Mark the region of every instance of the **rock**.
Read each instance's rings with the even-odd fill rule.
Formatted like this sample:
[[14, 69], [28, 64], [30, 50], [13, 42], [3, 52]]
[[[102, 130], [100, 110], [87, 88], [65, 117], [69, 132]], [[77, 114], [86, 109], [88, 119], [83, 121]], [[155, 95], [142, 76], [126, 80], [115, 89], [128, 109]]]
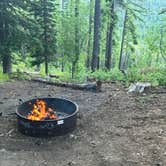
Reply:
[[75, 166], [77, 164], [73, 161], [69, 162], [68, 161], [68, 166]]
[[0, 137], [3, 137], [5, 135], [2, 133], [1, 132]]
[[71, 134], [69, 135], [70, 139], [75, 139], [75, 140], [79, 137], [75, 136], [77, 135]]
[[78, 113], [77, 116], [78, 119], [82, 119], [83, 117], [84, 116], [80, 113]]
[[43, 143], [39, 140], [37, 140], [36, 142], [35, 140], [35, 144], [39, 146]]
[[12, 132], [16, 129], [13, 129], [9, 130], [6, 134], [7, 136], [11, 136]]
[[150, 83], [146, 83], [138, 82], [136, 83], [132, 83], [128, 89], [128, 92], [126, 93], [136, 92], [140, 93], [144, 92], [144, 90], [152, 86], [151, 85]]
[[97, 146], [97, 143], [95, 141], [91, 141], [90, 144], [90, 146], [95, 147]]
[[157, 166], [161, 166], [161, 164], [159, 163], [157, 164], [155, 165]]

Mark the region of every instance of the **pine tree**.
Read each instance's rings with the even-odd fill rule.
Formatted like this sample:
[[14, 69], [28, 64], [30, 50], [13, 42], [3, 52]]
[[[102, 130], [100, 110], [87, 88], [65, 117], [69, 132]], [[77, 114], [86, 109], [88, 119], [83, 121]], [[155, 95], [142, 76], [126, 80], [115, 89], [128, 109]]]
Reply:
[[113, 33], [115, 25], [115, 10], [114, 12], [115, 8], [115, 0], [110, 0], [109, 3], [110, 7], [109, 7], [110, 9], [109, 20], [107, 28], [106, 44], [105, 60], [105, 66], [107, 70], [108, 68], [108, 71], [111, 67], [112, 50], [113, 48]]
[[92, 34], [92, 22], [93, 20], [92, 15], [92, 11], [93, 3], [92, 2], [94, 1], [90, 0], [90, 2], [89, 7], [90, 5], [89, 10], [89, 24], [88, 39], [87, 53], [86, 66], [89, 70], [91, 63], [91, 44], [92, 46], [91, 42], [92, 38], [91, 40], [92, 36], [91, 38]]
[[[161, 56], [166, 63], [166, 50], [164, 46], [165, 46], [165, 42], [164, 38], [165, 40], [166, 31], [166, 27], [165, 22], [164, 25], [160, 27], [160, 52]], [[164, 8], [163, 10], [162, 8], [162, 12], [161, 10], [159, 14], [162, 15], [166, 15], [166, 8]], [[166, 20], [166, 18], [164, 18], [164, 22]]]
[[21, 45], [25, 40], [25, 31], [26, 24], [27, 24], [25, 19], [27, 15], [25, 10], [26, 8], [26, 1], [22, 0], [23, 1], [17, 0], [1, 0], [0, 3], [0, 54], [2, 59], [3, 73], [11, 73], [12, 71], [12, 57], [11, 55], [12, 51], [17, 50], [21, 47]]
[[[139, 3], [135, 3], [135, 0], [131, 1], [130, 0], [126, 2], [125, 1], [121, 1], [121, 4], [124, 10], [125, 10], [124, 19], [123, 28], [121, 44], [120, 51], [119, 68], [119, 70], [124, 71], [128, 64], [126, 63], [128, 62], [130, 57], [129, 54], [134, 52], [134, 48], [133, 45], [137, 45], [138, 44], [136, 30], [136, 26], [134, 21], [137, 20], [142, 21], [141, 16], [142, 13], [146, 11], [145, 10], [141, 5], [142, 4], [141, 0], [138, 0]], [[132, 45], [131, 43], [132, 41]]]
[[34, 15], [34, 19], [35, 19], [38, 26], [38, 31], [35, 30], [37, 29], [34, 29], [34, 32], [36, 31], [36, 36], [34, 35], [36, 38], [38, 42], [38, 44], [35, 50], [33, 55], [36, 59], [34, 62], [34, 64], [38, 65], [43, 62], [45, 63], [45, 74], [48, 74], [48, 63], [55, 57], [56, 51], [56, 1], [54, 0], [33, 0], [35, 1], [31, 1], [31, 13], [35, 14]]
[[80, 51], [80, 44], [79, 35], [80, 37], [79, 32], [79, 0], [75, 0], [75, 56], [73, 57], [72, 66], [72, 78], [74, 78], [74, 75], [76, 70], [76, 66], [79, 59]]
[[93, 49], [92, 58], [91, 65], [91, 69], [93, 73], [99, 66], [99, 61], [100, 45], [100, 32], [101, 16], [101, 9], [100, 0], [95, 0], [95, 7], [94, 22], [94, 34]]

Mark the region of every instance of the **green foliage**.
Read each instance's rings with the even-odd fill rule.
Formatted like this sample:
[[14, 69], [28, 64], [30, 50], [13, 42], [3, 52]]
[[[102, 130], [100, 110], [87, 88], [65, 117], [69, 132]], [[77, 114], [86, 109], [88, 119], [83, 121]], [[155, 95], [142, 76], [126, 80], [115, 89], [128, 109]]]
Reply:
[[123, 74], [119, 69], [115, 68], [113, 69], [111, 69], [111, 70], [107, 72], [102, 70], [98, 70], [91, 74], [89, 75], [96, 78], [100, 80], [108, 80], [119, 81], [123, 81], [124, 79], [124, 75]]
[[[128, 69], [126, 76], [126, 81], [130, 83], [130, 82], [134, 82], [142, 80], [141, 79], [141, 75], [140, 74], [138, 70], [140, 69], [136, 68], [133, 67], [133, 68]], [[137, 74], [138, 72], [139, 74]]]
[[26, 8], [26, 4], [25, 0], [19, 1], [21, 0], [12, 0], [10, 1], [1, 1], [0, 4], [0, 37], [1, 35], [0, 42], [0, 49], [1, 53], [6, 49], [11, 50], [15, 50], [19, 48], [24, 43], [25, 43], [27, 35], [27, 25], [28, 21], [29, 20], [25, 19], [27, 15]]
[[10, 80], [11, 79], [24, 80], [30, 80], [30, 77], [26, 74], [22, 72], [18, 71], [16, 72], [14, 72], [9, 75]]
[[[49, 64], [49, 74], [54, 74], [60, 77], [56, 80], [65, 81], [84, 82], [87, 76], [95, 77], [101, 80], [107, 80], [124, 81], [128, 84], [139, 81], [150, 82], [154, 85], [166, 85], [166, 75], [165, 62], [166, 48], [165, 9], [161, 10], [161, 6], [165, 6], [166, 2], [160, 0], [154, 1], [148, 0], [143, 3], [148, 12], [140, 18], [142, 13], [145, 14], [144, 10], [140, 4], [141, 0], [136, 1], [132, 0], [115, 0], [115, 12], [112, 18], [110, 18], [110, 3], [113, 0], [101, 1], [101, 16], [102, 22], [101, 26], [100, 59], [100, 70], [93, 73], [86, 68], [87, 47], [88, 43], [89, 11], [90, 8], [89, 1], [81, 0], [79, 2], [79, 14], [77, 19], [75, 15], [76, 0], [63, 0], [64, 4], [56, 4], [62, 1], [56, 0], [20, 0], [3, 0], [0, 4], [0, 59], [1, 62], [6, 55], [10, 54], [12, 58], [13, 69], [14, 73], [10, 77], [12, 78], [27, 79], [24, 71], [35, 71], [35, 65], [41, 64], [40, 74], [44, 77], [45, 73], [44, 63], [47, 56]], [[113, 68], [109, 71], [104, 71], [106, 38], [107, 28], [109, 21], [115, 25], [113, 36], [113, 46], [111, 63]], [[122, 34], [124, 17], [124, 10], [128, 13], [127, 18], [123, 50], [123, 63], [125, 70], [125, 75], [118, 70], [118, 65], [120, 49], [120, 42], [122, 38]], [[77, 57], [76, 54], [76, 32], [76, 24], [78, 29], [79, 43], [79, 59], [76, 63], [75, 79], [71, 79], [72, 66]], [[93, 37], [94, 18], [92, 18], [92, 23], [91, 44], [88, 56], [91, 58], [93, 42]], [[8, 80], [10, 76], [6, 75], [0, 74], [0, 80]], [[61, 72], [61, 67], [63, 63], [64, 72]], [[94, 9], [94, 0], [92, 3], [92, 9]], [[92, 10], [92, 17], [94, 16], [94, 10]], [[142, 17], [144, 21], [141, 23]]]
[[166, 69], [154, 69], [154, 70], [148, 73], [143, 74], [142, 76], [142, 80], [145, 81], [153, 83], [151, 84], [155, 86], [161, 85], [162, 86], [166, 86]]
[[0, 72], [0, 82], [4, 82], [9, 80], [9, 78], [8, 74], [4, 74]]
[[166, 86], [166, 68], [149, 68], [141, 69], [135, 68], [131, 68], [127, 71], [126, 78], [126, 83], [129, 84], [131, 82], [135, 82], [139, 81], [144, 82], [149, 82], [154, 86], [159, 86], [157, 85]]
[[[89, 8], [88, 3], [82, 0], [80, 0], [79, 5], [77, 4], [79, 6], [79, 14], [76, 18], [75, 15], [75, 6], [76, 4], [73, 4], [77, 1], [70, 1], [67, 3], [66, 4], [64, 8], [63, 6], [61, 10], [58, 14], [57, 21], [57, 47], [57, 57], [60, 62], [65, 62], [65, 66], [67, 65], [71, 66], [71, 64], [78, 60], [76, 59], [81, 57], [77, 57], [75, 48], [76, 44], [80, 45], [79, 46], [79, 50], [80, 54], [84, 52], [86, 48], [87, 41], [88, 25], [88, 14]], [[79, 39], [79, 44], [75, 43], [76, 31], [75, 29], [77, 24], [79, 31], [78, 35]], [[76, 69], [79, 70], [78, 64]], [[75, 72], [78, 73], [78, 71]]]
[[33, 66], [35, 65], [39, 65], [44, 62], [48, 63], [54, 60], [56, 52], [56, 10], [56, 0], [35, 0], [30, 3], [30, 7], [29, 11], [32, 19], [31, 23], [30, 32], [31, 36], [29, 37], [31, 38], [29, 42], [31, 54], [32, 58], [33, 56], [32, 62], [31, 62]]

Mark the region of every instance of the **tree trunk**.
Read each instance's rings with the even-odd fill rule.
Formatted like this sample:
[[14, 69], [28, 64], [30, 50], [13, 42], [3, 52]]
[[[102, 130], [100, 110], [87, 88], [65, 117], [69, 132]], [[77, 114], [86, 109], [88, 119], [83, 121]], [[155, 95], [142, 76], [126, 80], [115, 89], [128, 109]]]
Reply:
[[100, 4], [100, 0], [95, 0], [95, 7], [94, 22], [94, 34], [93, 49], [92, 57], [91, 68], [93, 73], [96, 69], [98, 65], [98, 58], [100, 50], [100, 41], [99, 43], [100, 39], [100, 21], [101, 13]]
[[34, 71], [40, 72], [40, 67], [41, 69], [40, 64], [37, 64], [36, 66], [36, 70]]
[[4, 55], [2, 60], [3, 72], [4, 73], [10, 74], [12, 71], [12, 65], [11, 60], [11, 56], [10, 52], [6, 52], [5, 55]]
[[48, 60], [46, 52], [45, 55], [45, 74], [48, 75]]
[[92, 0], [90, 0], [90, 9], [89, 13], [90, 11], [89, 16], [89, 25], [88, 40], [87, 55], [87, 60], [86, 65], [88, 69], [90, 68], [91, 56], [90, 58], [91, 52], [91, 40], [92, 26]]
[[0, 46], [3, 46], [0, 48], [4, 48], [0, 50], [0, 52], [2, 55], [2, 63], [3, 73], [7, 73], [8, 74], [12, 72], [12, 68], [11, 55], [10, 48], [8, 47], [10, 47], [8, 39], [9, 39], [9, 23], [7, 19], [6, 21], [4, 14], [3, 16], [3, 12], [5, 13], [7, 9], [8, 4], [9, 3], [4, 1], [3, 3], [2, 1], [2, 8], [3, 6], [2, 11], [4, 11], [0, 14], [2, 14], [0, 26]]
[[99, 71], [100, 65], [100, 57], [98, 55], [97, 60], [97, 68]]
[[78, 25], [79, 25], [78, 21], [79, 11], [79, 0], [75, 0], [75, 16], [76, 20], [75, 25], [75, 57], [73, 62], [72, 63], [72, 78], [74, 78], [74, 75], [76, 70], [76, 66], [79, 59], [80, 50], [79, 49], [79, 45], [80, 47], [79, 42], [80, 42], [79, 39], [79, 29]]
[[72, 74], [71, 72], [72, 76], [72, 80], [74, 78], [75, 68], [76, 66], [74, 62], [72, 64], [72, 72], [71, 70]]
[[162, 46], [163, 40], [163, 29], [161, 27], [160, 32], [160, 53], [164, 61], [166, 61], [166, 57], [163, 52]]
[[45, 74], [48, 75], [48, 47], [47, 43], [48, 43], [47, 31], [48, 27], [47, 29], [48, 16], [48, 12], [46, 4], [47, 4], [47, 0], [45, 0], [43, 1], [44, 9], [43, 13], [44, 25], [44, 51], [45, 65]]
[[64, 72], [64, 62], [62, 60], [61, 65], [61, 72]]
[[121, 46], [120, 53], [119, 66], [119, 70], [123, 71], [122, 61], [123, 55], [124, 39], [125, 39], [126, 31], [126, 30], [127, 16], [128, 18], [127, 14], [128, 16], [127, 9], [125, 12], [124, 22], [122, 36]]
[[[64, 58], [63, 60], [64, 56], [64, 49], [63, 52], [61, 55], [62, 60], [61, 65], [61, 72], [64, 72]], [[62, 7], [61, 5], [62, 9], [62, 18], [64, 15], [64, 10], [66, 6], [65, 5], [66, 3], [65, 2], [67, 1], [63, 0], [62, 1]], [[61, 29], [63, 27], [64, 23], [63, 22], [63, 18], [61, 21]]]
[[111, 4], [110, 9], [110, 17], [111, 17], [107, 32], [107, 37], [106, 46], [105, 61], [105, 66], [107, 70], [108, 68], [108, 71], [111, 67], [111, 61], [112, 53], [113, 41], [113, 37], [114, 23], [114, 19], [113, 21], [114, 17], [114, 0], [113, 0], [109, 3]]

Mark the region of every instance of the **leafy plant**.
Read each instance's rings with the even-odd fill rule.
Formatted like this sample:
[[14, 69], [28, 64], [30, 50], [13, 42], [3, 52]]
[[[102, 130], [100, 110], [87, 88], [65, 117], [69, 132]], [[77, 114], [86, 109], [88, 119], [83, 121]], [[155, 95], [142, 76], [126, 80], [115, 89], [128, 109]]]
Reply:
[[9, 80], [9, 78], [8, 74], [6, 74], [0, 73], [0, 82], [4, 82]]

